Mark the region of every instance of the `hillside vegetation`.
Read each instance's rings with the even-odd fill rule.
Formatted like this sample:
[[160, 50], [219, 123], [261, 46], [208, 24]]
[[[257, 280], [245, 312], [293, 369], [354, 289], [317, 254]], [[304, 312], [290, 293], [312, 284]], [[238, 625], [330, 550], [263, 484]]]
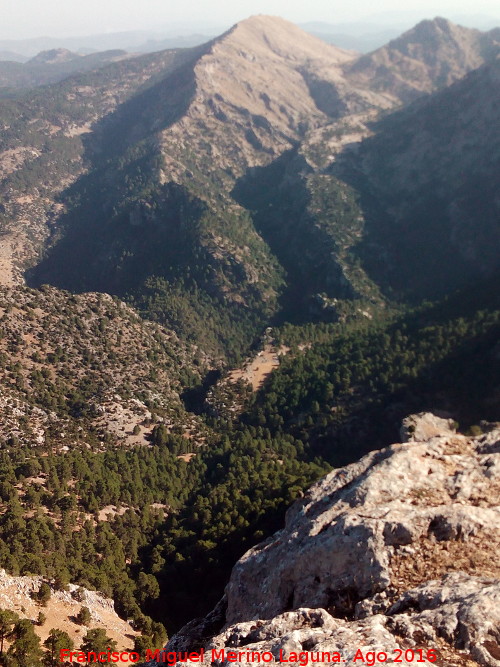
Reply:
[[[3, 226], [6, 254], [3, 264], [4, 279], [15, 283], [27, 267], [30, 284], [51, 283], [72, 291], [106, 291], [134, 303], [144, 316], [162, 322], [189, 340], [204, 342], [205, 349], [216, 358], [238, 360], [270, 320], [336, 316], [334, 299], [360, 299], [380, 307], [379, 278], [371, 269], [391, 239], [373, 254], [371, 201], [373, 185], [352, 179], [351, 170], [331, 173], [328, 167], [354, 143], [374, 133], [373, 122], [380, 110], [386, 111], [408, 100], [395, 83], [390, 92], [370, 76], [361, 77], [363, 58], [377, 62], [384, 50], [362, 58], [322, 42], [281, 19], [259, 16], [240, 23], [220, 37], [201, 47], [126, 59], [5, 103], [0, 108], [3, 121]], [[411, 53], [412, 70], [394, 59], [389, 68], [398, 81], [413, 87], [416, 70], [429, 81], [412, 96], [439, 89], [495, 57], [495, 34], [472, 31], [439, 19], [421, 24], [387, 47], [391, 53]], [[441, 122], [431, 103], [425, 117], [429, 126]], [[405, 182], [392, 185], [405, 196]], [[399, 123], [389, 115], [383, 127]], [[360, 252], [365, 242], [371, 243], [369, 253]], [[387, 206], [385, 192], [377, 210]], [[367, 176], [382, 172], [376, 164]]]
[[[469, 31], [441, 19], [426, 21], [377, 52], [361, 57], [321, 42], [280, 18], [258, 16], [242, 22], [204, 46], [125, 59], [0, 102], [0, 414], [0, 565], [15, 575], [37, 575], [96, 589], [113, 598], [120, 616], [132, 619], [145, 648], [186, 621], [209, 610], [221, 596], [232, 564], [244, 551], [279, 527], [287, 505], [332, 467], [357, 460], [365, 452], [397, 441], [401, 419], [410, 413], [436, 409], [475, 434], [500, 417], [499, 198], [498, 76], [496, 32]], [[244, 383], [253, 358], [263, 351], [272, 356], [271, 372], [253, 385]]]

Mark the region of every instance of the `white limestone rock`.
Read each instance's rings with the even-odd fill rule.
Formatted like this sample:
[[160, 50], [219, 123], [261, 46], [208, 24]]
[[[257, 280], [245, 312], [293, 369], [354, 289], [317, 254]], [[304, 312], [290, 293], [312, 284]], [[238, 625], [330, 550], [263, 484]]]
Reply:
[[421, 414], [406, 422], [420, 438], [368, 454], [361, 461], [333, 471], [314, 485], [288, 510], [284, 528], [246, 553], [234, 567], [226, 590], [227, 612], [207, 617], [211, 624], [209, 634], [207, 621], [193, 622], [172, 639], [169, 650], [188, 650], [192, 646], [252, 648], [279, 656], [279, 651], [340, 651], [346, 664], [362, 664], [354, 659], [357, 650], [384, 651], [394, 658], [396, 649], [436, 649], [440, 665], [482, 665], [500, 667], [500, 428], [475, 438], [456, 434], [450, 421]]
[[425, 441], [434, 436], [443, 435], [448, 432], [455, 433], [456, 429], [456, 424], [452, 419], [440, 417], [431, 413], [419, 413], [410, 415], [403, 420], [400, 431], [401, 442], [420, 441]]
[[445, 435], [435, 436], [424, 442], [412, 442], [394, 445], [382, 451], [370, 453], [358, 462], [331, 473], [312, 487], [304, 497], [289, 509], [284, 529], [247, 552], [234, 567], [227, 589], [228, 606], [227, 621], [233, 623], [243, 619], [267, 618], [297, 607], [320, 607], [332, 609], [337, 614], [349, 613], [358, 600], [367, 598], [394, 585], [394, 560], [409, 554], [401, 550], [402, 546], [429, 542], [428, 552], [436, 543], [463, 540], [487, 534], [500, 535], [500, 512], [498, 495], [495, 490], [500, 482], [498, 466], [499, 455], [482, 453], [489, 442], [500, 436], [498, 431], [474, 439], [458, 435], [447, 429]]

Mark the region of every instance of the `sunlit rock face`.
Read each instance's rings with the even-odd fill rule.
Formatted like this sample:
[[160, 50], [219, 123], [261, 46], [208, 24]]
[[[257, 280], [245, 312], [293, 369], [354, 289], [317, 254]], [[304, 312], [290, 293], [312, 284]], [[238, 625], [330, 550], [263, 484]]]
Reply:
[[[224, 617], [222, 604], [207, 618], [184, 627], [170, 642], [171, 651], [203, 646], [209, 651], [227, 647], [241, 651], [270, 651], [276, 659], [295, 652], [339, 652], [347, 664], [355, 664], [357, 651], [384, 651], [394, 658], [400, 649], [434, 650], [442, 664], [498, 665], [498, 641], [500, 625], [500, 569], [496, 555], [500, 542], [500, 429], [492, 427], [487, 433], [473, 438], [455, 433], [452, 422], [426, 413], [405, 419], [404, 427], [413, 440], [368, 454], [358, 462], [336, 470], [314, 485], [287, 513], [285, 528], [250, 550], [236, 563], [226, 590], [227, 610]], [[411, 664], [411, 655], [403, 656], [403, 664]], [[216, 634], [207, 643], [206, 636]]]

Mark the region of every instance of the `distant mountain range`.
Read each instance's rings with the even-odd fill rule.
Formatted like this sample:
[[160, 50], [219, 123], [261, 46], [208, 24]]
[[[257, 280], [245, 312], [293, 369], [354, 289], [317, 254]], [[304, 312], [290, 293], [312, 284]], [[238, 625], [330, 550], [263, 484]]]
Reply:
[[[199, 22], [155, 30], [140, 30], [90, 35], [78, 37], [39, 37], [27, 39], [0, 39], [0, 60], [9, 60], [23, 62], [43, 51], [62, 48], [84, 55], [94, 52], [114, 50], [122, 50], [133, 53], [143, 53], [170, 48], [187, 48], [199, 45], [225, 31], [228, 27], [222, 25], [217, 27]], [[390, 13], [375, 14], [363, 20], [337, 23], [314, 21], [298, 24], [303, 30], [323, 40], [340, 47], [364, 53], [377, 49], [409, 29], [419, 21], [419, 13], [402, 11]], [[452, 21], [463, 26], [487, 31], [500, 25], [500, 17], [469, 14], [450, 16]]]
[[79, 73], [95, 69], [112, 62], [128, 57], [125, 51], [116, 50], [82, 56], [65, 49], [59, 48], [40, 52], [35, 56], [23, 63], [11, 61], [0, 62], [0, 95], [3, 87], [4, 94], [20, 89], [27, 89], [56, 82], [74, 73]]
[[[211, 29], [204, 34], [193, 29], [193, 33], [181, 31], [177, 33], [168, 31], [163, 32], [147, 31], [131, 31], [115, 33], [109, 33], [77, 37], [58, 38], [54, 37], [42, 37], [20, 40], [0, 40], [0, 56], [2, 60], [17, 60], [21, 62], [35, 56], [40, 52], [56, 49], [66, 49], [82, 55], [111, 50], [123, 50], [133, 53], [144, 53], [169, 48], [185, 48], [192, 47], [207, 41], [214, 36]], [[225, 27], [221, 27], [219, 31], [223, 31]]]
[[[66, 51], [47, 52], [21, 67], [70, 68], [84, 60], [120, 60], [3, 105], [2, 220], [7, 246], [4, 262], [6, 280], [18, 280], [19, 272], [28, 269], [31, 283], [49, 282], [71, 290], [98, 290], [120, 295], [189, 338], [207, 337], [213, 354], [240, 350], [264, 323], [281, 312], [311, 312], [335, 299], [360, 299], [379, 304], [392, 293], [418, 299], [441, 294], [498, 267], [497, 255], [488, 248], [498, 209], [495, 193], [497, 136], [489, 130], [494, 124], [499, 45], [498, 29], [483, 33], [440, 19], [423, 22], [375, 52], [363, 57], [327, 44], [280, 18], [257, 16], [240, 23], [216, 39], [199, 47], [124, 59], [124, 53], [81, 57]], [[484, 215], [473, 222], [459, 200], [473, 206], [481, 179]], [[471, 153], [479, 163], [469, 161], [465, 146], [484, 147]], [[394, 114], [388, 112], [417, 99], [416, 104]], [[442, 109], [461, 109], [449, 117]], [[232, 342], [221, 346], [222, 334]], [[486, 258], [479, 269], [477, 255]], [[427, 268], [417, 280], [420, 266]]]

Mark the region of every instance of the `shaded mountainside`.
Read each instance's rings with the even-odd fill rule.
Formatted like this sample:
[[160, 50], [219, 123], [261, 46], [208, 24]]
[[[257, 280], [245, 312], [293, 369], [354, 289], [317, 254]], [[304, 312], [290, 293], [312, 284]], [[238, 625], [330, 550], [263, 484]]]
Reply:
[[[400, 420], [410, 412], [437, 409], [452, 415], [464, 429], [477, 425], [480, 419], [497, 420], [500, 413], [500, 360], [498, 347], [500, 314], [497, 273], [489, 279], [457, 293], [442, 302], [417, 309], [413, 312], [379, 321], [361, 320], [356, 324], [330, 324], [284, 327], [277, 335], [277, 343], [291, 348], [292, 352], [280, 358], [280, 363], [260, 390], [247, 404], [241, 419], [246, 423], [267, 427], [274, 434], [289, 432], [308, 444], [310, 455], [320, 455], [335, 466], [346, 462], [375, 446], [382, 447], [395, 440]], [[355, 455], [352, 448], [354, 436], [359, 448]]]
[[[324, 123], [328, 116], [317, 106], [312, 77], [342, 81], [339, 65], [353, 56], [312, 38], [281, 19], [258, 17], [241, 23], [207, 47], [206, 52], [126, 103], [95, 128], [89, 142], [91, 169], [68, 193], [68, 213], [57, 222], [67, 230], [65, 237], [33, 274], [35, 282], [55, 282], [71, 289], [99, 289], [133, 297], [139, 308], [198, 340], [202, 334], [215, 354], [233, 353], [243, 348], [277, 309], [277, 297], [283, 281], [283, 271], [262, 234], [257, 231], [248, 213], [230, 195], [238, 179], [255, 167], [268, 164], [298, 144], [307, 129]], [[207, 333], [196, 319], [196, 311], [203, 312], [203, 320], [215, 323]], [[225, 351], [218, 341], [222, 330], [229, 341]], [[332, 89], [332, 102], [340, 96]], [[346, 102], [334, 113], [342, 113]]]
[[[498, 490], [500, 479], [499, 430], [492, 426], [487, 434], [474, 438], [455, 434], [451, 422], [423, 413], [405, 421], [406, 442], [369, 454], [358, 462], [332, 472], [308, 490], [287, 512], [284, 528], [249, 551], [234, 566], [224, 600], [211, 614], [184, 627], [167, 645], [167, 650], [177, 651], [206, 649], [207, 666], [211, 661], [211, 649], [238, 651], [270, 651], [278, 662], [305, 651], [337, 653], [345, 664], [354, 665], [382, 650], [408, 666], [419, 657], [437, 664], [471, 666], [479, 664], [494, 667], [498, 661], [500, 573], [494, 554], [498, 548], [499, 522]], [[246, 665], [245, 652], [234, 662]]]
[[500, 59], [483, 66], [452, 86], [387, 117], [378, 124], [374, 136], [363, 141], [355, 154], [346, 156], [332, 171], [351, 183], [359, 194], [365, 216], [364, 240], [358, 249], [365, 269], [374, 281], [399, 298], [433, 298], [492, 273], [499, 268], [500, 210], [498, 191], [500, 184], [500, 141], [495, 129], [498, 123], [500, 98]]
[[0, 213], [0, 224], [2, 232], [2, 247], [8, 249], [2, 259], [2, 284], [21, 283], [21, 271], [34, 262], [39, 251], [58, 227], [58, 219], [65, 208], [59, 197], [88, 167], [86, 155], [92, 125], [150, 82], [160, 72], [164, 73], [184, 62], [185, 54], [169, 51], [115, 63], [97, 71], [71, 78], [61, 83], [32, 92], [17, 101], [3, 101], [0, 105], [0, 116], [2, 126], [0, 152], [1, 178], [0, 192], [2, 199]]

